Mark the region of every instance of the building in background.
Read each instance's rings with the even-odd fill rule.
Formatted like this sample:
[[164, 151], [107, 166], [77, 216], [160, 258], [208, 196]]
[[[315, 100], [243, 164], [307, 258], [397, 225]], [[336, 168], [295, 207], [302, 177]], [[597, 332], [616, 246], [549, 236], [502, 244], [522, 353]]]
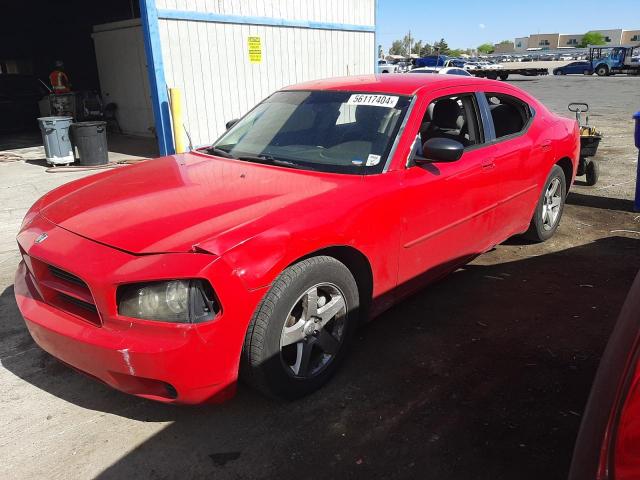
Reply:
[[526, 52], [528, 47], [529, 37], [517, 37], [519, 38], [515, 38], [514, 45], [514, 50], [517, 54], [518, 53]]
[[603, 36], [606, 46], [612, 46], [621, 45], [622, 38], [622, 34], [623, 30], [621, 29], [611, 29], [607, 30], [591, 30], [594, 32], [599, 33]]
[[533, 34], [529, 36], [528, 45], [527, 50], [549, 50], [558, 49], [560, 33], [549, 33], [547, 34]]
[[[527, 37], [518, 37], [514, 39], [513, 50], [516, 53], [526, 53], [527, 51], [550, 50], [573, 48], [579, 48], [585, 34], [571, 34], [549, 33], [547, 34], [532, 34]], [[609, 30], [589, 30], [595, 32], [600, 33], [603, 37], [606, 46], [629, 45], [640, 45], [640, 30], [607, 29]], [[495, 44], [496, 49], [495, 53], [510, 53], [502, 50], [508, 49], [508, 46], [502, 46], [498, 52], [499, 44]]]
[[514, 53], [515, 49], [514, 48], [514, 43], [512, 42], [508, 42], [504, 43], [499, 43], [494, 45], [494, 52], [492, 53], [499, 54], [507, 54]]
[[640, 45], [640, 30], [623, 30], [622, 35], [621, 43], [624, 45]]
[[560, 34], [559, 37], [558, 48], [577, 48], [583, 40], [584, 34]]

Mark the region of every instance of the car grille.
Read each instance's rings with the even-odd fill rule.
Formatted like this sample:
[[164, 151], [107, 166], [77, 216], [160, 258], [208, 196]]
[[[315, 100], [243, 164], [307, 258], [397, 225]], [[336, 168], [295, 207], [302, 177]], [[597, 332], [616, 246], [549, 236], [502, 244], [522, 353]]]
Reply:
[[62, 270], [56, 267], [49, 265], [48, 268], [52, 275], [60, 279], [82, 286], [86, 287], [86, 284], [78, 277]]
[[23, 258], [28, 268], [31, 281], [43, 301], [52, 306], [97, 326], [102, 326], [101, 318], [88, 285], [79, 277], [67, 271], [30, 256], [22, 252]]

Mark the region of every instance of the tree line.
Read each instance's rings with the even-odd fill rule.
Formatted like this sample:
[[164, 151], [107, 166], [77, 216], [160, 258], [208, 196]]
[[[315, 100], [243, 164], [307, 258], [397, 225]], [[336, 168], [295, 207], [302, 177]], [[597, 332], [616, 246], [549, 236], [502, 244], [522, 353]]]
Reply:
[[[448, 45], [444, 38], [430, 43], [412, 38], [410, 33], [404, 36], [402, 40], [397, 40], [393, 41], [388, 53], [392, 55], [409, 56], [409, 54], [414, 54], [423, 57], [436, 54], [451, 56], [459, 56], [462, 54], [472, 54], [471, 49], [451, 49]], [[379, 50], [380, 57], [382, 55], [382, 49], [380, 45]]]

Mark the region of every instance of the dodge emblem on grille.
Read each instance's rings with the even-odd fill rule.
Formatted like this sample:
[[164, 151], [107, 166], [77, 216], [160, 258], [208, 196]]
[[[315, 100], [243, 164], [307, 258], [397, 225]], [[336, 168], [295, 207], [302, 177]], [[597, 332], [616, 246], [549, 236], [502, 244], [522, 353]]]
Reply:
[[35, 239], [34, 244], [39, 244], [46, 240], [48, 237], [47, 233], [42, 233]]

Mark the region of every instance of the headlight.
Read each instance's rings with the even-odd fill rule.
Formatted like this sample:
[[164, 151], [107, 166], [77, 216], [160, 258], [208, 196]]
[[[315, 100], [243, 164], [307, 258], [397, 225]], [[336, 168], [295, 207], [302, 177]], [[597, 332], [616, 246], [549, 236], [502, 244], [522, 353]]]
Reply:
[[149, 320], [180, 323], [198, 323], [213, 319], [220, 309], [212, 288], [207, 281], [196, 279], [186, 279], [123, 285], [118, 288], [117, 294], [118, 314], [125, 316]]

